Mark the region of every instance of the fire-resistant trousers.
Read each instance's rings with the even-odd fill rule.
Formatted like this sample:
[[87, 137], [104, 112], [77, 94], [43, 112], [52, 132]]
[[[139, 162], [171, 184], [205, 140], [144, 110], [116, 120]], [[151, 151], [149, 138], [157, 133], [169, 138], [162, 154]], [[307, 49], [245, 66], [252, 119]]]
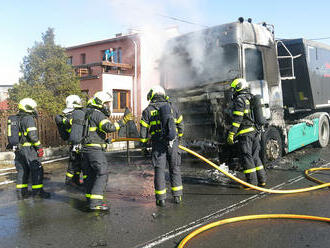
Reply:
[[259, 154], [260, 150], [260, 139], [259, 135], [255, 132], [243, 135], [238, 138], [241, 155], [242, 163], [244, 169], [244, 173], [246, 177], [248, 183], [255, 185], [263, 185], [266, 181], [266, 173]]
[[26, 146], [28, 147], [23, 147], [16, 151], [15, 152], [15, 164], [17, 171], [17, 180], [16, 187], [18, 190], [23, 189], [28, 189], [28, 183], [30, 175], [31, 175], [32, 186], [32, 190], [37, 191], [43, 188], [43, 168], [40, 159], [37, 155], [35, 148], [31, 146]]
[[154, 183], [156, 200], [162, 200], [166, 199], [166, 184], [165, 173], [166, 165], [168, 162], [169, 169], [169, 173], [171, 188], [173, 196], [181, 196], [183, 187], [182, 186], [182, 182], [180, 166], [180, 160], [181, 162], [180, 155], [178, 149], [178, 142], [179, 141], [175, 140], [171, 149], [167, 143], [161, 141], [152, 143], [152, 161], [154, 168], [155, 173], [154, 178]]
[[104, 193], [106, 189], [108, 178], [108, 163], [106, 159], [105, 152], [101, 150], [89, 150], [83, 152], [84, 164], [83, 163], [84, 170], [88, 170], [88, 176], [85, 183], [86, 185], [86, 197], [90, 199], [91, 204], [98, 204], [103, 202], [104, 197]]
[[[72, 181], [75, 183], [79, 184], [80, 178], [80, 174], [82, 170], [82, 156], [81, 152], [70, 151], [70, 154], [68, 166], [66, 176], [66, 182], [68, 182]], [[84, 172], [84, 176], [86, 176], [85, 174]]]

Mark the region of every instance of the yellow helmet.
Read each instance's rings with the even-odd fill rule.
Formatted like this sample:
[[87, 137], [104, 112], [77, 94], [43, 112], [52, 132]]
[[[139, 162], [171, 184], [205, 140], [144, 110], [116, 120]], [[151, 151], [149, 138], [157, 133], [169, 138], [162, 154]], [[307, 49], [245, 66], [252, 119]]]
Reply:
[[239, 91], [245, 90], [249, 88], [249, 84], [247, 83], [245, 79], [241, 78], [238, 78], [232, 81], [231, 86], [236, 92], [241, 92]]
[[31, 113], [36, 112], [37, 103], [32, 99], [30, 98], [25, 98], [21, 100], [18, 105], [18, 109], [28, 113]]

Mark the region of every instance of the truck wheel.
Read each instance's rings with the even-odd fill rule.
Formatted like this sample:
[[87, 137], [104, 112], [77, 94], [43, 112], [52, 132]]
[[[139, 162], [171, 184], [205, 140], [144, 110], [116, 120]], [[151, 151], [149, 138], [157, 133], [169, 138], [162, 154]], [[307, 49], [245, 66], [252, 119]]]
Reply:
[[270, 127], [267, 131], [262, 134], [261, 141], [261, 158], [263, 163], [266, 164], [268, 163], [276, 160], [282, 156], [283, 147], [282, 142], [282, 138], [280, 133], [279, 130], [274, 127]]
[[329, 141], [329, 123], [328, 118], [324, 115], [322, 115], [319, 120], [319, 134], [318, 145], [322, 148], [327, 146]]

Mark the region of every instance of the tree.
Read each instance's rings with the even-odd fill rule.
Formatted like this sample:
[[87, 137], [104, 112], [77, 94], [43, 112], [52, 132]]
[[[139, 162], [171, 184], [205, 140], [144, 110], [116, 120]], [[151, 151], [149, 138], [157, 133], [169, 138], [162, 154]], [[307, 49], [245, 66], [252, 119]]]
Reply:
[[24, 75], [19, 79], [19, 83], [12, 88], [9, 92], [9, 98], [11, 102], [11, 105], [16, 105], [23, 97], [29, 97], [35, 100], [38, 105], [38, 109], [50, 114], [55, 114], [60, 112], [65, 106], [65, 99], [68, 95], [73, 94], [83, 96], [80, 89], [80, 83], [71, 65], [67, 63], [68, 57], [65, 52], [65, 48], [55, 44], [54, 40], [55, 36], [53, 28], [49, 28], [46, 32], [42, 34], [42, 42], [36, 42], [32, 48], [28, 49], [28, 55], [24, 57], [21, 66], [21, 71]]

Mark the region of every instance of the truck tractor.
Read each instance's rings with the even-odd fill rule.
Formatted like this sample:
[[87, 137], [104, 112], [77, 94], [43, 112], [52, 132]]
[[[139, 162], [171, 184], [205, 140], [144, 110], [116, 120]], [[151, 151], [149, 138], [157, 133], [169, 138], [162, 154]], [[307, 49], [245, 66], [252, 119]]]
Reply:
[[[220, 152], [220, 159], [225, 157], [227, 132], [230, 126], [231, 113], [230, 108], [232, 93], [230, 85], [235, 78], [244, 78], [250, 85], [250, 92], [255, 95], [260, 95], [263, 101], [263, 113], [267, 120], [267, 124], [260, 129], [261, 139], [261, 157], [265, 163], [276, 160], [284, 154], [288, 153], [315, 142], [319, 147], [327, 147], [329, 139], [330, 83], [330, 46], [305, 39], [275, 39], [274, 32], [274, 26], [264, 23], [257, 24], [240, 18], [237, 22], [225, 24], [178, 36], [168, 41], [160, 65], [161, 82], [172, 101], [176, 102], [183, 115], [185, 124], [184, 138], [190, 147], [196, 147], [206, 152]], [[233, 153], [228, 156], [233, 157]]]

